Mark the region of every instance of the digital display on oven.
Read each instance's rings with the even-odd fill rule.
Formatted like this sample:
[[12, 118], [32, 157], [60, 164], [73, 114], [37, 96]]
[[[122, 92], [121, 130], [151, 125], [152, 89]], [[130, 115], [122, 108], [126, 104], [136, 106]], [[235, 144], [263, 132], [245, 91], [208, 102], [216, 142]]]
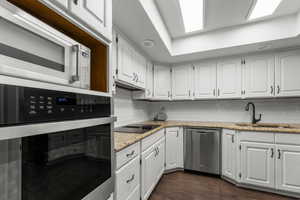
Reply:
[[75, 98], [65, 97], [56, 97], [56, 104], [59, 105], [76, 105], [76, 100]]

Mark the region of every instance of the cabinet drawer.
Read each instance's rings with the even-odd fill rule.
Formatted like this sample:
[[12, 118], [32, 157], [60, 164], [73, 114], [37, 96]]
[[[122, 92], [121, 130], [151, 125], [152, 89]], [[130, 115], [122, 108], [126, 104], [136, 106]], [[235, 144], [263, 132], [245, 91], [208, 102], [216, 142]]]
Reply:
[[166, 132], [167, 134], [170, 130], [170, 132], [174, 132], [179, 131], [179, 127], [169, 127], [171, 128], [166, 128]]
[[275, 142], [274, 133], [268, 132], [260, 132], [244, 131], [240, 131], [239, 134], [239, 140], [241, 141], [258, 142], [269, 143], [273, 143]]
[[275, 140], [276, 144], [281, 144], [300, 145], [300, 134], [296, 134], [280, 133], [275, 133]]
[[135, 159], [131, 161], [116, 172], [116, 185], [115, 189], [116, 193], [116, 200], [126, 200], [136, 188], [139, 185], [140, 181], [140, 159], [141, 158], [137, 157]]
[[158, 131], [150, 136], [146, 138], [141, 141], [142, 152], [149, 148], [151, 146], [161, 138], [164, 136], [164, 130], [166, 129], [162, 129]]
[[126, 148], [121, 151], [116, 153], [116, 169], [118, 169], [128, 162], [134, 158], [138, 155], [140, 154], [140, 142], [138, 142]]

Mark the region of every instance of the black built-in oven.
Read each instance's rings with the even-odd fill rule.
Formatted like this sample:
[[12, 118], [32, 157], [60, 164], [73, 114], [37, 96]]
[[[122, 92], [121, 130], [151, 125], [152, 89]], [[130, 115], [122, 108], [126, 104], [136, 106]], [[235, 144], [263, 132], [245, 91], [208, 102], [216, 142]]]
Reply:
[[[9, 176], [0, 171], [0, 177], [13, 177], [13, 178], [6, 183], [6, 188], [12, 187], [17, 188], [17, 180], [21, 180], [21, 185], [15, 194], [20, 194], [18, 199], [27, 200], [57, 200], [106, 199], [113, 190], [113, 180], [112, 175], [113, 170], [112, 161], [113, 151], [112, 136], [113, 120], [111, 117], [111, 97], [96, 96], [15, 86], [7, 85], [0, 85], [0, 107], [1, 111], [0, 120], [0, 142], [6, 137], [9, 144], [20, 143], [20, 153], [14, 153], [14, 161], [7, 160], [7, 166], [10, 166]], [[20, 167], [10, 164], [16, 160], [20, 162]], [[19, 135], [10, 138], [6, 133], [11, 131], [12, 134]], [[10, 155], [10, 152], [0, 152], [4, 155]]]

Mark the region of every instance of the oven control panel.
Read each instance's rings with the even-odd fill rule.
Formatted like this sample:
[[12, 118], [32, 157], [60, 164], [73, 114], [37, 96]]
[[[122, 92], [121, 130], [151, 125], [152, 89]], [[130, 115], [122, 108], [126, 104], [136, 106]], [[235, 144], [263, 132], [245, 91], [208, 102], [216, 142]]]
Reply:
[[33, 123], [57, 121], [68, 120], [72, 120], [103, 117], [110, 117], [111, 109], [110, 97], [97, 96], [48, 90], [32, 88], [13, 86], [0, 85], [2, 92], [0, 92], [0, 104], [7, 108], [4, 113], [4, 117], [0, 122], [0, 126], [19, 124]]

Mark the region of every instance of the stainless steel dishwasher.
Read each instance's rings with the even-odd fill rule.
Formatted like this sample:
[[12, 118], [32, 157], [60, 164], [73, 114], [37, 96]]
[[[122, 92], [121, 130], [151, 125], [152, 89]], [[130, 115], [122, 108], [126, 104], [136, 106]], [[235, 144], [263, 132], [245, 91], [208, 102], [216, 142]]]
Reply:
[[186, 128], [184, 134], [184, 167], [186, 170], [190, 170], [220, 175], [220, 160], [221, 154], [220, 149], [220, 144], [221, 138], [220, 129], [200, 128]]

